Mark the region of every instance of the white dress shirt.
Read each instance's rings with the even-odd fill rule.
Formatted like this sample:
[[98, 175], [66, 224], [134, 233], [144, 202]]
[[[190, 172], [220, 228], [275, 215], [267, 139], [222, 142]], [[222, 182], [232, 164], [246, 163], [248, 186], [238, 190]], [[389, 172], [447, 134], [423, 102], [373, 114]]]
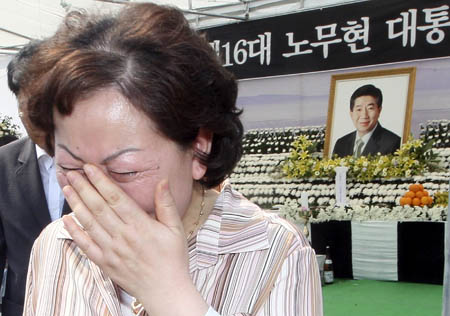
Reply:
[[57, 181], [56, 176], [56, 170], [55, 165], [53, 160], [43, 149], [36, 145], [36, 151], [40, 172], [43, 185], [51, 219], [53, 221], [61, 217], [63, 205], [64, 205], [64, 197], [61, 189]]

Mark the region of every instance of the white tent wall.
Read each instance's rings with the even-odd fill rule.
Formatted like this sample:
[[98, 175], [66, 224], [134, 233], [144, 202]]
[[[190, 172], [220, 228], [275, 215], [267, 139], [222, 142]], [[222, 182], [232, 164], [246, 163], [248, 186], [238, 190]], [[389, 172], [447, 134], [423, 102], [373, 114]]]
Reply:
[[[12, 53], [16, 47], [27, 43], [30, 39], [43, 38], [50, 35], [54, 32], [67, 11], [75, 9], [82, 9], [97, 10], [101, 12], [115, 11], [126, 3], [137, 2], [150, 2], [145, 0], [2, 0], [0, 4], [0, 53]], [[241, 20], [250, 20], [300, 11], [352, 2], [358, 2], [363, 0], [153, 0], [153, 2], [177, 6], [184, 11], [187, 18], [194, 27], [200, 28], [232, 23]], [[220, 16], [229, 16], [232, 18], [220, 18]]]
[[[228, 17], [245, 18], [252, 20], [264, 18], [308, 10], [331, 6], [341, 5], [345, 3], [368, 1], [369, 0], [245, 0], [241, 0], [236, 3], [223, 5], [212, 8], [199, 8], [196, 10], [198, 14], [186, 14], [187, 19], [197, 28], [203, 28], [226, 24], [235, 23], [236, 20], [218, 17], [215, 15], [223, 15]], [[203, 15], [200, 13], [213, 14], [213, 16]]]

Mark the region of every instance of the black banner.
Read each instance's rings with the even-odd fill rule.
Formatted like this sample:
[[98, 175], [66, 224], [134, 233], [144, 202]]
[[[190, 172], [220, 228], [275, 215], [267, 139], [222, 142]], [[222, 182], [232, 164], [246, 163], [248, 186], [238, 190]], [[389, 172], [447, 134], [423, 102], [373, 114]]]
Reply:
[[211, 44], [222, 57], [225, 66], [240, 79], [310, 72], [396, 62], [450, 56], [450, 38], [449, 0], [407, 0], [374, 0], [302, 12], [298, 13], [205, 29]]
[[400, 222], [398, 225], [398, 275], [399, 281], [406, 282], [427, 283], [443, 285], [445, 257], [445, 223], [435, 222]]

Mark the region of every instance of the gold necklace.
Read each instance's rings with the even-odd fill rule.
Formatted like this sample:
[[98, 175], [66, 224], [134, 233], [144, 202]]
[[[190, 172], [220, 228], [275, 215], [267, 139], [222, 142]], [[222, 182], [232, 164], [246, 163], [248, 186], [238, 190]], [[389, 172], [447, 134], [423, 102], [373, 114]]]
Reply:
[[192, 236], [194, 232], [195, 231], [197, 230], [200, 223], [200, 221], [204, 213], [205, 199], [205, 190], [203, 186], [202, 187], [202, 198], [200, 206], [200, 210], [199, 215], [196, 222], [195, 221], [195, 225], [193, 228], [189, 233], [187, 237], [187, 240], [189, 240]]

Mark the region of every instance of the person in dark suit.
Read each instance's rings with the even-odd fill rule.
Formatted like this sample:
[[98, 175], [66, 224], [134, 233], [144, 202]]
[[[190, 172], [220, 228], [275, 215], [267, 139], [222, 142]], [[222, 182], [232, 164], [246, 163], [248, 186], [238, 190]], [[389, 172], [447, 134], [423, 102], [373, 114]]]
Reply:
[[9, 143], [18, 139], [16, 136], [8, 134], [9, 135], [5, 135], [1, 137], [0, 138], [0, 147], [5, 145]]
[[[45, 152], [46, 144], [45, 139], [37, 134], [31, 134], [30, 123], [24, 120], [22, 115], [23, 124], [31, 137], [25, 137], [1, 147], [0, 152], [0, 178], [3, 182], [0, 186], [0, 283], [4, 278], [3, 272], [7, 264], [7, 271], [5, 287], [5, 294], [2, 300], [2, 316], [17, 316], [22, 315], [26, 281], [29, 259], [33, 243], [45, 226], [53, 220], [70, 211], [69, 207], [64, 202], [64, 197], [57, 183], [51, 157]], [[8, 65], [8, 85], [19, 101], [19, 114], [27, 110], [27, 98], [23, 91], [27, 62], [39, 46], [39, 42], [32, 42], [21, 50]]]
[[356, 130], [342, 137], [337, 140], [333, 150], [333, 156], [343, 157], [352, 155], [356, 157], [364, 155], [374, 155], [379, 153], [383, 155], [394, 153], [400, 147], [401, 139], [398, 135], [383, 127], [378, 121], [382, 108], [382, 103], [383, 99], [381, 90], [373, 85], [369, 84], [360, 87], [353, 93], [350, 99], [350, 115]]

